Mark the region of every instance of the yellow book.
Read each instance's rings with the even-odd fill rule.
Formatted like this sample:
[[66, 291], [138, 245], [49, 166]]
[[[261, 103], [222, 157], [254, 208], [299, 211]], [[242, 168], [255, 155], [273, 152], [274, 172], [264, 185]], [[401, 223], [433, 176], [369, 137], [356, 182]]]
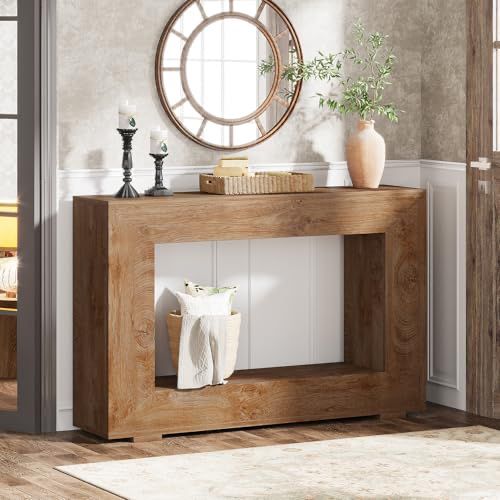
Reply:
[[248, 168], [244, 167], [227, 167], [217, 166], [214, 170], [214, 175], [218, 177], [244, 177], [248, 176]]
[[243, 158], [224, 158], [220, 159], [219, 164], [220, 167], [235, 167], [248, 168], [249, 166], [249, 162], [248, 158], [241, 157]]
[[248, 161], [248, 156], [228, 156], [221, 158], [221, 160], [236, 161], [244, 161], [242, 160]]

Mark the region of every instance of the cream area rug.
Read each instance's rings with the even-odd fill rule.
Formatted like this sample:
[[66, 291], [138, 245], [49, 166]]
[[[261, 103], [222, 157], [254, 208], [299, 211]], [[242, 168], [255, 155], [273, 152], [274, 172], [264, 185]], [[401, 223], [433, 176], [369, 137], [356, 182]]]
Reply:
[[207, 453], [181, 455], [58, 467], [60, 471], [126, 499], [288, 499], [349, 499], [353, 498], [372, 499], [384, 498], [500, 499], [500, 431], [478, 426], [465, 428], [353, 438]]

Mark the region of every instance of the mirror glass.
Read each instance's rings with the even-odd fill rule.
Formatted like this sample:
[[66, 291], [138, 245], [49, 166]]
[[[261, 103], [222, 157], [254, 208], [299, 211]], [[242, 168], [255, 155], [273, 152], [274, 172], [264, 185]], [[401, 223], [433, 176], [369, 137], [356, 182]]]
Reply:
[[0, 214], [0, 412], [14, 412], [17, 408], [17, 314], [18, 284], [17, 280], [18, 260], [18, 190], [17, 186], [18, 124], [17, 96], [18, 92], [18, 33], [17, 0], [0, 0], [0, 44], [2, 51], [0, 58], [0, 151]]
[[300, 91], [300, 85], [294, 85], [280, 79], [283, 66], [302, 57], [300, 46], [293, 28], [281, 10], [268, 0], [193, 0], [186, 2], [166, 26], [158, 47], [156, 71], [158, 92], [163, 106], [169, 116], [181, 131], [200, 144], [216, 149], [231, 150], [242, 149], [259, 143], [271, 136], [287, 119], [294, 107]]

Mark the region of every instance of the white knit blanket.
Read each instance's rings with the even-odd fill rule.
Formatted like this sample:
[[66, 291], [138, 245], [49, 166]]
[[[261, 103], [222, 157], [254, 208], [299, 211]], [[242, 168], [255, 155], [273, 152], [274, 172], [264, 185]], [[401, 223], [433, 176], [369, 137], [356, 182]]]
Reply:
[[200, 316], [185, 315], [183, 318], [179, 350], [178, 377], [177, 385], [178, 389], [198, 389], [210, 385], [219, 385], [225, 383], [224, 378], [226, 353], [227, 321], [227, 316]]

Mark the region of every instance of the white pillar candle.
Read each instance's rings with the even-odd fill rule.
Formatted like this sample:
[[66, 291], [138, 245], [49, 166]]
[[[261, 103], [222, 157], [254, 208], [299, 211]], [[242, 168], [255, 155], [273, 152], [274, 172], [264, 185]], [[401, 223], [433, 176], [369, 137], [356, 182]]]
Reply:
[[150, 139], [150, 153], [159, 155], [168, 153], [167, 141], [168, 134], [167, 130], [162, 130], [159, 126], [155, 129], [151, 130]]
[[137, 107], [131, 104], [127, 101], [124, 103], [120, 104], [119, 109], [119, 129], [137, 129], [136, 116], [135, 118]]

